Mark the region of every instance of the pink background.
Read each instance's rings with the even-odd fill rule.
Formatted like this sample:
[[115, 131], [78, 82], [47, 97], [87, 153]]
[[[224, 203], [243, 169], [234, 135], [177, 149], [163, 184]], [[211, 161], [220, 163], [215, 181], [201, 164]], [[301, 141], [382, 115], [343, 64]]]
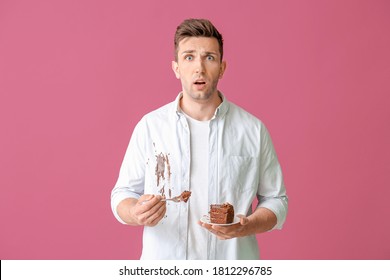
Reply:
[[182, 1], [101, 1], [1, 0], [0, 9], [0, 259], [138, 259], [141, 251], [141, 228], [123, 226], [114, 219], [110, 209], [110, 195], [133, 128], [142, 115], [174, 99], [181, 88], [170, 68], [173, 52], [173, 36], [176, 26], [186, 17], [202, 17], [211, 19], [225, 37], [225, 56], [229, 67], [219, 87], [228, 98], [263, 120], [271, 132], [284, 172], [290, 203], [290, 210], [284, 229], [258, 236], [263, 259], [390, 259], [389, 185], [390, 177], [390, 1], [363, 1]]

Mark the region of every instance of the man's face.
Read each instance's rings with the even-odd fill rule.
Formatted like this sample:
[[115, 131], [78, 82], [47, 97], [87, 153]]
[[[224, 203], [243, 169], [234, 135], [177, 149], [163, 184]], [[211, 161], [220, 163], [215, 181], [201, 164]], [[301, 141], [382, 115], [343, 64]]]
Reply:
[[177, 78], [181, 80], [183, 94], [199, 102], [206, 102], [216, 96], [217, 96], [217, 85], [219, 80], [222, 76], [226, 67], [226, 63], [221, 61], [219, 46], [218, 42], [216, 38], [202, 37], [189, 37], [179, 41], [177, 60], [172, 62], [172, 67]]

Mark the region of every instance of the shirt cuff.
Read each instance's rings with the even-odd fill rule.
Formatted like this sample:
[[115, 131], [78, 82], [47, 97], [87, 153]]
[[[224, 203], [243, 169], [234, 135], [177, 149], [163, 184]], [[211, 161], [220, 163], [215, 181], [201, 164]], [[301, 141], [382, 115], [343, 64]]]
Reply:
[[276, 216], [277, 218], [277, 222], [275, 226], [269, 231], [271, 231], [275, 229], [282, 229], [284, 222], [285, 222], [288, 208], [288, 200], [287, 196], [282, 196], [284, 197], [270, 198], [263, 198], [259, 203], [257, 207], [257, 208], [261, 207], [266, 208], [273, 212]]
[[139, 199], [139, 195], [137, 195], [132, 193], [122, 192], [124, 193], [120, 193], [112, 194], [111, 199], [111, 205], [112, 211], [115, 217], [120, 223], [125, 224], [126, 224], [120, 217], [117, 212], [117, 207], [121, 201], [125, 200], [123, 199], [132, 198]]

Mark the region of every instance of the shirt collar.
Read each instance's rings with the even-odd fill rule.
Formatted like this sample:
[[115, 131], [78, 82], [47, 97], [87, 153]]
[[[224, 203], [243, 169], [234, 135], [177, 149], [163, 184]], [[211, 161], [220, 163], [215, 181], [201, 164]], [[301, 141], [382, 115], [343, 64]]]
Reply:
[[[218, 118], [222, 118], [227, 112], [229, 107], [229, 104], [225, 96], [219, 91], [218, 92], [218, 93], [222, 100], [222, 102], [216, 109], [214, 115], [212, 119]], [[183, 115], [183, 113], [180, 107], [180, 99], [182, 98], [183, 94], [183, 92], [180, 92], [176, 98], [174, 102], [174, 105], [175, 113], [178, 119]]]

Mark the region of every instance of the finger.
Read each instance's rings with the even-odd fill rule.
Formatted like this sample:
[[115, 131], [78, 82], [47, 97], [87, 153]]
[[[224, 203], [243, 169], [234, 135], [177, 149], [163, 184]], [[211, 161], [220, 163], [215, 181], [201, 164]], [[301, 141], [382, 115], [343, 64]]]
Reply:
[[206, 223], [204, 223], [200, 222], [202, 227], [210, 231], [212, 228], [212, 226]]
[[157, 202], [147, 213], [147, 223], [152, 224], [156, 219], [160, 220], [164, 215], [166, 211], [166, 204], [167, 203], [159, 201], [161, 202]]
[[158, 210], [147, 219], [147, 224], [145, 225], [153, 226], [157, 225], [159, 221], [163, 218], [166, 212], [166, 206], [164, 203]]
[[152, 207], [151, 205], [147, 205], [147, 203], [137, 203], [134, 209], [134, 214], [139, 217], [142, 215], [144, 216], [147, 215], [147, 212], [150, 211], [151, 207]]
[[147, 195], [143, 195], [138, 199], [138, 203], [142, 205], [149, 201], [154, 197], [156, 196], [152, 194], [145, 194]]
[[215, 235], [218, 239], [223, 240], [231, 239], [232, 237], [233, 236], [224, 233], [220, 231], [213, 229], [211, 229], [210, 232]]
[[160, 197], [160, 199], [155, 198], [157, 199], [154, 201], [152, 201], [156, 203], [150, 208], [150, 212], [154, 213], [158, 211], [161, 207], [166, 207], [166, 202], [164, 202], [166, 201], [162, 202]]
[[240, 223], [241, 225], [245, 225], [248, 224], [249, 220], [248, 219], [245, 215], [239, 214], [236, 216], [240, 218]]
[[210, 230], [213, 234], [218, 235], [225, 235], [225, 234], [224, 230], [225, 231], [224, 227], [221, 227], [213, 225]]
[[236, 225], [224, 226], [223, 227], [219, 226], [213, 225], [212, 229], [211, 229], [215, 235], [221, 239], [229, 239], [239, 237], [240, 233], [241, 230], [243, 226], [239, 224], [234, 224]]
[[236, 225], [224, 226], [223, 227], [221, 226], [213, 225], [212, 227], [214, 231], [219, 232], [222, 234], [231, 235], [232, 232], [236, 232], [239, 225], [235, 224]]
[[[137, 210], [136, 213], [137, 219], [139, 224], [144, 225], [149, 225], [159, 216], [159, 212], [164, 214], [166, 210], [166, 206], [165, 202], [159, 202], [157, 199], [157, 203], [153, 205], [153, 201], [144, 205], [140, 205]], [[155, 199], [154, 197], [153, 200]]]
[[149, 211], [153, 211], [153, 208], [158, 207], [159, 204], [160, 206], [166, 202], [161, 202], [162, 197], [160, 196], [154, 196], [154, 195], [149, 199], [141, 201], [138, 205], [139, 206], [139, 210], [138, 213], [141, 214], [142, 214]]
[[222, 232], [227, 231], [225, 230], [229, 227], [223, 227], [215, 225], [213, 225], [212, 228], [215, 232]]

